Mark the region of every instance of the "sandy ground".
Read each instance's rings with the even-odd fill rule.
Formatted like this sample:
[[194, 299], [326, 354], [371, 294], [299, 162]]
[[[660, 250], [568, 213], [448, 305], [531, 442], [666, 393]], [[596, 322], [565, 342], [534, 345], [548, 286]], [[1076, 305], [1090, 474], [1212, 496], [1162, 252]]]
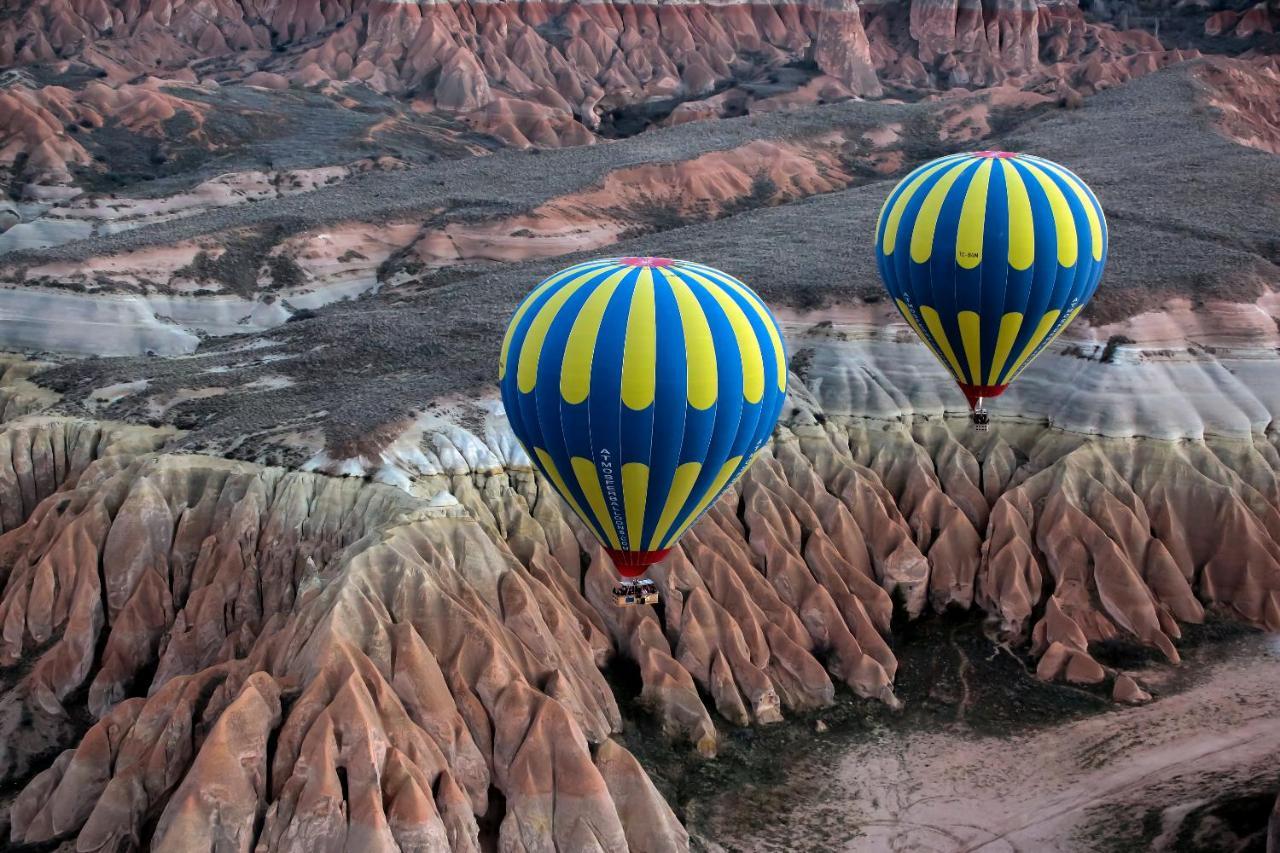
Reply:
[[[710, 850], [979, 851], [986, 853], [1189, 849], [1196, 831], [1185, 820], [1188, 814], [1212, 802], [1256, 793], [1280, 783], [1275, 757], [1280, 751], [1280, 638], [1255, 636], [1236, 641], [1230, 656], [1195, 673], [1192, 685], [1141, 707], [1120, 709], [1008, 737], [977, 737], [962, 731], [882, 731], [880, 739], [847, 747], [827, 768], [797, 767], [793, 781], [809, 791], [800, 802], [772, 822], [767, 831], [734, 832], [737, 792], [720, 795], [705, 812]], [[1215, 847], [1232, 837], [1229, 831], [1215, 837]]]

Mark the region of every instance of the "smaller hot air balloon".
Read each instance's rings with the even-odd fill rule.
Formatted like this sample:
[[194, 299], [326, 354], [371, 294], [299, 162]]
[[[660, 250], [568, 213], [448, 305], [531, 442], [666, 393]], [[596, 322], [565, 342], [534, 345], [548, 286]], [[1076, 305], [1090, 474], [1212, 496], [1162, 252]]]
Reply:
[[590, 261], [564, 269], [541, 282], [516, 309], [502, 344], [499, 367], [501, 394], [510, 425], [535, 466], [603, 545], [625, 580], [614, 590], [619, 603], [657, 600], [652, 582], [636, 582], [713, 503], [716, 497], [739, 477], [771, 435], [783, 405], [787, 382], [786, 355], [778, 325], [760, 297], [738, 279], [714, 268], [686, 261], [649, 257], [628, 257]]
[[987, 415], [981, 401], [999, 395], [1074, 318], [1093, 295], [1101, 278], [1107, 255], [1107, 226], [1100, 203], [1084, 182], [1066, 168], [1040, 157], [996, 151], [982, 151], [945, 156], [915, 169], [893, 189], [881, 210], [875, 237], [879, 269], [886, 288], [904, 318], [956, 380], [968, 400], [978, 429], [986, 429]]

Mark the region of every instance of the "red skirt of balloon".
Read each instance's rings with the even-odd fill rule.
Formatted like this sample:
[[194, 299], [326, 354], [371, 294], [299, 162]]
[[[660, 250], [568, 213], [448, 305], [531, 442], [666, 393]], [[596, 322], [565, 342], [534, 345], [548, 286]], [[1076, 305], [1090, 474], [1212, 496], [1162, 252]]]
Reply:
[[980, 385], [958, 384], [969, 403], [971, 409], [976, 409], [978, 398], [990, 398], [1000, 396], [1006, 389], [1008, 385]]
[[606, 549], [622, 577], [633, 578], [643, 575], [650, 566], [659, 562], [669, 554], [671, 549], [666, 549], [640, 552]]

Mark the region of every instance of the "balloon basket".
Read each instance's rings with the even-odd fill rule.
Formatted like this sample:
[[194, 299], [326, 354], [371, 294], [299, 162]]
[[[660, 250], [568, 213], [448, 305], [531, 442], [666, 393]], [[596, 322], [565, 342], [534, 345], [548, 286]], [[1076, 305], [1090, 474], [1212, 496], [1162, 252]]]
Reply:
[[641, 605], [650, 605], [659, 603], [659, 595], [656, 584], [652, 580], [646, 579], [637, 580], [633, 579], [622, 579], [613, 587], [613, 595], [615, 604], [621, 607]]
[[[984, 432], [988, 430], [989, 426], [989, 414], [983, 403], [983, 396], [978, 395], [970, 397], [972, 412], [971, 416], [975, 431], [980, 432]], [[967, 396], [972, 392], [968, 389], [966, 389]]]

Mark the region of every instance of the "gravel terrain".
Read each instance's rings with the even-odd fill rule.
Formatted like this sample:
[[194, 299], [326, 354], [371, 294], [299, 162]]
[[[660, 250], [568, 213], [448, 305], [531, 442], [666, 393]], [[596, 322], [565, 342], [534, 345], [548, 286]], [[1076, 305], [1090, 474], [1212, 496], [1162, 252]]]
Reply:
[[[260, 458], [265, 436], [317, 425], [330, 443], [357, 439], [452, 394], [491, 394], [498, 346], [511, 310], [538, 280], [578, 258], [571, 256], [527, 263], [478, 265], [432, 273], [412, 284], [327, 307], [267, 333], [211, 340], [184, 359], [97, 359], [70, 364], [41, 375], [37, 381], [68, 394], [62, 408], [73, 413], [94, 388], [147, 379], [149, 392], [160, 397], [214, 384], [234, 390], [268, 375], [288, 377], [288, 387], [229, 394], [174, 406], [164, 418], [190, 431], [187, 445]], [[1001, 145], [1067, 162], [1094, 188], [1106, 207], [1112, 236], [1108, 273], [1085, 318], [1105, 323], [1158, 307], [1167, 297], [1251, 301], [1280, 281], [1280, 158], [1229, 142], [1211, 128], [1212, 115], [1196, 106], [1196, 61], [1092, 97], [1083, 110], [1035, 112], [998, 140]], [[603, 145], [536, 154], [507, 153], [393, 174], [370, 174], [315, 192], [222, 211], [21, 256], [21, 260], [71, 258], [205, 234], [220, 228], [293, 224], [300, 228], [331, 218], [402, 216], [409, 211], [449, 203], [456, 216], [492, 216], [497, 211], [522, 209], [597, 181], [605, 172], [628, 164], [683, 159], [769, 135], [785, 138], [896, 121], [927, 121], [927, 106], [850, 103], [761, 118], [694, 124]], [[697, 224], [683, 224], [616, 244], [610, 254], [660, 254], [698, 259], [738, 274], [774, 304], [811, 308], [858, 299], [877, 300], [880, 292], [869, 235], [892, 180], [877, 180], [843, 191]], [[145, 400], [127, 398], [104, 412], [111, 417], [147, 419]]]

